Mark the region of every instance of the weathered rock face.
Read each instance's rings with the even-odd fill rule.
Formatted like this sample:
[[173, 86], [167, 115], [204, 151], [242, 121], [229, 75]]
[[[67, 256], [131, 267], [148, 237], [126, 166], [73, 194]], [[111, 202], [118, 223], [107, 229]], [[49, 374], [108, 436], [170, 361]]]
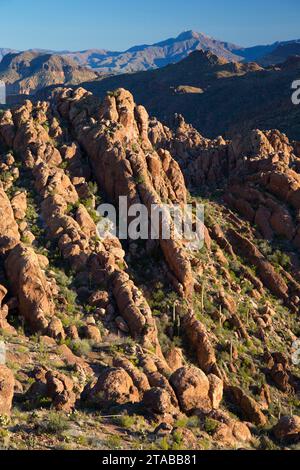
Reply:
[[[83, 175], [88, 175], [86, 164], [77, 145], [64, 147], [61, 154], [53, 144], [53, 139], [47, 131], [44, 124], [48, 119], [53, 122], [53, 117], [48, 103], [39, 103], [34, 107], [28, 100], [23, 106], [15, 111], [2, 117], [0, 134], [6, 144], [12, 143], [15, 150], [24, 156], [24, 164], [31, 170], [36, 189], [42, 198], [41, 209], [42, 217], [47, 227], [47, 235], [57, 243], [63, 258], [75, 272], [85, 271], [88, 278], [92, 279], [93, 283], [104, 283], [114, 296], [121, 315], [128, 324], [131, 335], [147, 347], [154, 348], [158, 355], [162, 355], [157, 337], [157, 329], [149, 307], [143, 296], [120, 266], [125, 265], [124, 260], [125, 254], [120, 243], [117, 238], [102, 241], [95, 240], [96, 226], [87, 210], [79, 201], [79, 194], [85, 193], [88, 188], [87, 183], [82, 182]], [[70, 165], [68, 169], [68, 175], [60, 166], [62, 162], [62, 154]], [[39, 329], [46, 328], [46, 322], [38, 315]], [[47, 316], [51, 315], [51, 308], [42, 308], [44, 313], [48, 310]], [[99, 335], [94, 330], [93, 339], [99, 341]], [[11, 257], [9, 263], [17, 263], [17, 257]], [[69, 209], [76, 206], [76, 213], [72, 214]], [[15, 279], [11, 268], [10, 270], [11, 280]], [[13, 142], [10, 142], [10, 135], [14, 135]], [[125, 115], [127, 111], [122, 110], [120, 114]], [[60, 128], [56, 127], [59, 135], [61, 135]], [[58, 337], [63, 337], [61, 330]], [[26, 311], [26, 307], [21, 307]]]
[[185, 123], [184, 118], [180, 115], [176, 115], [174, 123], [175, 132], [172, 132], [155, 119], [150, 121], [149, 137], [153, 145], [161, 147], [169, 151], [179, 164], [184, 173], [187, 183], [197, 186], [209, 183], [214, 184], [218, 181], [222, 181], [228, 173], [228, 143], [221, 138], [211, 141], [205, 138], [201, 135], [191, 126]]
[[216, 359], [214, 350], [212, 346], [206, 330], [204, 326], [196, 318], [191, 311], [184, 319], [184, 327], [188, 338], [196, 351], [198, 363], [199, 366], [204, 372], [209, 373], [213, 371], [216, 364]]
[[51, 398], [53, 402], [53, 406], [60, 411], [70, 412], [74, 409], [76, 398], [74, 391], [74, 385], [71, 379], [64, 375], [54, 371], [48, 371], [45, 376], [46, 382], [47, 392], [47, 396]]
[[99, 344], [100, 343], [102, 338], [99, 329], [96, 325], [87, 324], [87, 325], [83, 327], [82, 331], [83, 337], [84, 337], [90, 340], [95, 344]]
[[208, 376], [209, 384], [210, 384], [209, 395], [213, 409], [218, 409], [223, 398], [223, 381], [218, 377], [213, 374], [209, 374]]
[[11, 201], [11, 204], [14, 212], [14, 216], [16, 220], [22, 220], [24, 219], [26, 215], [27, 205], [27, 200], [26, 193], [24, 192], [17, 192]]
[[170, 394], [166, 390], [162, 388], [154, 387], [144, 393], [143, 402], [146, 408], [156, 414], [162, 415], [167, 414], [175, 414], [176, 410], [172, 402]]
[[281, 441], [292, 442], [298, 442], [300, 439], [300, 418], [297, 416], [283, 416], [279, 421], [275, 427], [273, 428], [273, 432], [276, 438]]
[[140, 394], [140, 398], [142, 398], [145, 392], [150, 389], [150, 385], [146, 374], [132, 364], [129, 360], [124, 357], [118, 357], [114, 358], [113, 363], [115, 367], [119, 368], [123, 368], [128, 374], [131, 378], [135, 387], [137, 388]]
[[152, 387], [156, 388], [157, 387], [162, 389], [166, 391], [170, 396], [172, 404], [174, 407], [178, 407], [178, 401], [175, 394], [173, 389], [170, 384], [168, 379], [161, 373], [157, 371], [158, 372], [147, 373], [147, 377], [151, 386]]
[[292, 375], [290, 371], [290, 367], [288, 358], [284, 354], [280, 353], [275, 353], [271, 354], [266, 354], [265, 360], [267, 361], [268, 368], [268, 372], [269, 376], [278, 389], [285, 393], [290, 391], [293, 389], [293, 385]]
[[[148, 125], [148, 116], [145, 110], [140, 106], [136, 106], [130, 93], [122, 89], [118, 90], [114, 95], [107, 98], [100, 109], [100, 115], [96, 103], [91, 94], [82, 89], [78, 89], [75, 93], [70, 90], [63, 91], [57, 99], [59, 111], [63, 117], [69, 120], [80, 143], [90, 157], [97, 180], [110, 199], [118, 206], [119, 202], [118, 196], [127, 196], [129, 208], [134, 203], [143, 203], [150, 213], [152, 205], [160, 206], [166, 201], [172, 204], [185, 204], [187, 196], [183, 176], [178, 165], [167, 151], [157, 153], [151, 145], [147, 135]], [[160, 239], [161, 247], [167, 262], [177, 282], [182, 285], [184, 290], [187, 295], [191, 294], [193, 287], [193, 278], [190, 263], [182, 242], [173, 237], [169, 240]], [[91, 125], [86, 126], [89, 119], [93, 121]]]
[[20, 235], [18, 230], [18, 226], [15, 220], [13, 210], [9, 200], [4, 190], [0, 187], [0, 208], [1, 212], [0, 225], [0, 254], [5, 254], [15, 246], [20, 240]]
[[175, 372], [170, 379], [171, 384], [174, 389], [182, 410], [186, 413], [188, 413], [198, 409], [207, 411], [211, 409], [211, 403], [209, 397], [209, 391], [210, 387], [208, 378], [203, 371], [194, 367], [183, 367]]
[[171, 370], [174, 372], [180, 368], [183, 367], [183, 353], [181, 349], [177, 348], [173, 347], [175, 348], [170, 349], [166, 355], [166, 360]]
[[48, 326], [49, 321], [54, 314], [54, 305], [52, 299], [51, 289], [40, 267], [37, 255], [35, 254], [34, 250], [19, 243], [10, 253], [6, 261], [6, 268], [9, 281], [14, 292], [18, 299], [19, 303], [20, 313], [28, 322], [34, 331], [45, 331]]
[[[297, 252], [299, 159], [294, 148], [280, 133], [255, 131], [232, 142], [205, 139], [178, 117], [174, 132], [148, 117], [144, 107], [136, 106], [129, 92], [121, 90], [109, 95], [100, 106], [90, 93], [80, 90], [59, 90], [51, 104], [25, 102], [22, 107], [0, 115], [0, 204], [5, 214], [0, 223], [0, 328], [4, 330], [9, 360], [26, 363], [15, 386], [18, 396], [30, 387], [24, 398], [34, 405], [50, 398], [54, 409], [69, 414], [80, 404], [81, 410], [88, 406], [104, 408], [117, 405], [144, 413], [147, 418], [163, 423], [158, 433], [177, 443], [179, 430], [168, 424], [192, 415], [199, 420], [199, 431], [216, 446], [239, 448], [252, 445], [251, 428], [259, 439], [271, 414], [274, 395], [286, 404], [287, 394], [298, 390], [299, 380], [289, 357], [296, 337], [296, 314], [300, 306], [299, 259]], [[95, 209], [99, 196], [118, 205], [118, 196], [126, 196], [131, 207], [134, 203], [183, 205], [188, 197], [179, 163], [190, 189], [225, 189], [224, 193], [207, 191], [206, 250], [192, 255], [183, 241], [159, 239], [144, 246], [122, 243], [116, 238], [102, 239], [97, 236]], [[44, 367], [35, 373], [28, 372], [28, 363], [34, 367], [39, 359], [37, 347], [32, 347], [27, 325], [50, 355], [51, 371]], [[267, 251], [278, 243], [288, 250], [291, 266], [280, 266], [280, 256]], [[278, 424], [277, 435], [298, 436], [297, 421], [291, 420], [283, 432]], [[182, 441], [193, 448], [201, 445], [188, 430], [182, 430]], [[29, 353], [20, 354], [11, 334], [18, 334]], [[225, 413], [233, 404], [240, 419], [252, 422], [249, 426]], [[246, 373], [259, 385], [267, 379], [269, 386], [247, 386]], [[270, 344], [275, 351], [287, 350], [287, 354], [269, 353]], [[264, 359], [252, 351], [265, 348]], [[23, 324], [19, 317], [26, 319], [25, 334], [21, 333]], [[200, 199], [191, 191], [190, 197], [195, 203]], [[15, 331], [8, 323], [7, 318], [19, 327]], [[68, 368], [68, 375], [61, 374], [61, 368]], [[255, 433], [255, 426], [261, 426], [260, 433]], [[222, 403], [224, 389], [227, 398]], [[150, 305], [156, 310], [153, 317]]]
[[13, 374], [10, 369], [9, 369], [4, 365], [0, 365], [0, 416], [10, 415], [12, 405], [12, 401], [14, 393], [14, 384], [15, 382]]
[[63, 325], [60, 319], [53, 317], [50, 321], [47, 328], [47, 333], [49, 337], [59, 340], [64, 340], [66, 335], [65, 334], [64, 330]]
[[0, 329], [11, 334], [15, 334], [15, 329], [8, 323], [7, 318], [9, 312], [9, 308], [7, 304], [3, 304], [3, 300], [7, 294], [9, 292], [8, 291], [4, 286], [0, 285]]
[[300, 181], [299, 172], [299, 158], [295, 155], [293, 147], [286, 136], [277, 131], [270, 131], [262, 132], [257, 130], [246, 136], [239, 142], [234, 141], [231, 146], [231, 158], [238, 162], [240, 162], [229, 186], [227, 199], [231, 206], [239, 212], [248, 220], [257, 224], [259, 229], [265, 238], [270, 240], [277, 236], [285, 238], [298, 248], [298, 220], [293, 215], [293, 209], [297, 211], [299, 207]]
[[47, 398], [51, 399], [53, 407], [58, 411], [62, 411], [69, 413], [74, 409], [76, 400], [75, 386], [72, 379], [61, 373], [53, 370], [49, 370], [45, 367], [38, 367], [33, 372], [33, 374], [35, 381], [26, 393], [26, 397], [30, 400], [39, 400], [42, 398]]
[[115, 404], [123, 405], [129, 403], [134, 403], [139, 401], [139, 393], [128, 373], [123, 368], [111, 368], [103, 371], [100, 375], [97, 382], [90, 392], [89, 399], [95, 405], [102, 407], [106, 407]]
[[256, 267], [259, 275], [261, 279], [267, 288], [269, 288], [271, 292], [287, 301], [289, 289], [287, 285], [279, 274], [275, 270], [271, 264], [265, 258], [255, 246], [253, 243], [240, 235], [234, 230], [229, 230], [229, 235], [232, 241], [232, 244], [237, 252], [242, 256], [249, 260], [250, 263]]
[[213, 410], [209, 415], [210, 419], [213, 419], [217, 425], [214, 436], [214, 438], [224, 445], [231, 446], [240, 447], [250, 443], [252, 439], [252, 436], [248, 426], [246, 424], [233, 419], [226, 413], [222, 411]]
[[246, 395], [244, 391], [237, 387], [229, 387], [228, 390], [230, 394], [232, 399], [236, 405], [241, 411], [244, 415], [246, 419], [255, 424], [259, 426], [259, 425], [263, 426], [266, 424], [267, 420], [266, 416], [262, 412], [257, 402], [250, 396]]
[[198, 187], [202, 186], [211, 187], [221, 183], [227, 185], [225, 201], [235, 210], [252, 223], [256, 223], [263, 236], [271, 240], [275, 235], [286, 238], [299, 248], [299, 222], [293, 218], [291, 208], [298, 210], [300, 206], [300, 178], [299, 174], [300, 162], [295, 148], [285, 135], [276, 130], [266, 131], [254, 130], [238, 136], [231, 142], [226, 142], [220, 137], [215, 140], [206, 139], [190, 126], [186, 124], [181, 116], [177, 116], [174, 126], [176, 130], [172, 132], [156, 121], [152, 123], [149, 135], [152, 142], [170, 151], [172, 155], [179, 164], [184, 173], [187, 182], [190, 187]]

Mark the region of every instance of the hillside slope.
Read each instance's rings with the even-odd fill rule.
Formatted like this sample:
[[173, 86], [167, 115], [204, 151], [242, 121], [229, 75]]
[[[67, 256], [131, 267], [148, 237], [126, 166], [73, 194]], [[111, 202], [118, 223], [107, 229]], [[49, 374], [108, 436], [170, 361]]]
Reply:
[[[300, 146], [278, 132], [253, 131], [237, 136], [231, 141], [206, 139], [179, 117], [174, 132], [148, 116], [146, 109], [137, 105], [129, 91], [119, 89], [107, 95], [102, 102], [82, 88], [56, 90], [51, 102], [27, 103], [0, 115], [0, 265], [0, 337], [6, 349], [6, 365], [0, 365], [1, 388], [0, 392], [1, 444], [11, 449], [158, 449], [162, 450], [201, 449], [269, 449], [296, 448], [300, 438], [299, 407], [300, 376], [294, 360], [295, 342], [299, 334], [300, 273], [299, 269], [300, 229]], [[98, 238], [95, 225], [99, 220], [95, 208], [101, 201], [113, 203], [118, 209], [118, 196], [127, 196], [128, 206], [141, 202], [149, 209], [151, 203], [183, 206], [187, 202], [205, 204], [204, 247], [189, 251], [186, 240], [173, 237], [141, 241]]]
[[300, 56], [300, 41], [297, 41], [289, 43], [285, 43], [278, 45], [278, 47], [268, 54], [264, 56], [260, 59], [260, 63], [265, 66], [276, 64], [279, 64], [284, 62], [291, 57], [296, 56]]
[[[128, 89], [134, 94], [138, 102], [146, 106], [150, 113], [171, 126], [175, 114], [180, 113], [189, 122], [203, 134], [212, 137], [223, 135], [230, 137], [241, 131], [254, 128], [270, 129], [276, 128], [286, 133], [292, 138], [296, 139], [300, 137], [299, 116], [299, 107], [293, 105], [291, 98], [292, 93], [291, 86], [292, 82], [300, 76], [300, 61], [296, 57], [279, 66], [266, 69], [254, 63], [245, 64], [237, 63], [230, 63], [211, 54], [196, 51], [179, 63], [157, 70], [116, 76], [82, 85], [102, 99], [108, 91], [120, 87]], [[48, 96], [46, 91], [40, 96]]]
[[99, 74], [78, 65], [69, 58], [64, 58], [60, 56], [35, 52], [23, 52], [14, 54], [10, 53], [5, 55], [0, 65], [0, 79], [6, 82], [8, 94], [20, 94], [27, 95], [32, 94], [45, 87], [58, 84], [77, 84], [87, 80], [92, 80], [100, 76]]

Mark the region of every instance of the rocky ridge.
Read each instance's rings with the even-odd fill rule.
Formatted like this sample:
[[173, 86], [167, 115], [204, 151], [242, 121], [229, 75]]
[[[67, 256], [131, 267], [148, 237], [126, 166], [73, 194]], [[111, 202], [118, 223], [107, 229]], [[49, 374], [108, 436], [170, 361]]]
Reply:
[[95, 72], [90, 69], [80, 66], [70, 58], [48, 53], [32, 51], [19, 52], [13, 53], [12, 51], [4, 55], [2, 62], [0, 54], [0, 80], [5, 82], [8, 95], [32, 95], [43, 88], [48, 86], [61, 84], [64, 85], [77, 85], [86, 80], [94, 80], [102, 75]]
[[[0, 222], [0, 321], [8, 358], [0, 373], [0, 416], [11, 415], [12, 420], [25, 419], [30, 409], [38, 410], [40, 420], [51, 407], [57, 416], [66, 411], [71, 418], [77, 409], [84, 422], [88, 409], [93, 415], [93, 431], [105, 448], [104, 429], [96, 419], [109, 411], [124, 423], [134, 422], [126, 434], [143, 446], [179, 448], [263, 448], [293, 444], [297, 438], [299, 378], [292, 362], [293, 343], [297, 338], [297, 319], [300, 297], [297, 260], [298, 146], [277, 131], [267, 132], [255, 131], [233, 141], [205, 139], [179, 116], [176, 130], [172, 131], [148, 116], [144, 108], [135, 104], [132, 95], [122, 88], [110, 94], [101, 103], [90, 93], [81, 88], [57, 90], [51, 102], [30, 103], [2, 114], [0, 119], [1, 169], [0, 205], [4, 215]], [[190, 253], [184, 243], [173, 239], [141, 244], [120, 242], [117, 238], [100, 239], [96, 232], [97, 216], [95, 210], [99, 197], [118, 206], [118, 196], [126, 195], [130, 203], [183, 204], [187, 201], [203, 202], [206, 193], [205, 247], [197, 253]], [[26, 434], [6, 424], [10, 446], [26, 445]], [[33, 417], [33, 424], [38, 431], [36, 445], [43, 447], [38, 437], [48, 433]], [[137, 424], [138, 415], [146, 421], [146, 441]], [[93, 441], [77, 441], [84, 448], [94, 447]], [[125, 440], [117, 445], [132, 449], [133, 443]], [[114, 418], [106, 424], [116, 432]], [[64, 441], [65, 437], [59, 430], [56, 439]], [[268, 231], [260, 224], [260, 220], [267, 222]], [[283, 236], [287, 244], [278, 245]]]

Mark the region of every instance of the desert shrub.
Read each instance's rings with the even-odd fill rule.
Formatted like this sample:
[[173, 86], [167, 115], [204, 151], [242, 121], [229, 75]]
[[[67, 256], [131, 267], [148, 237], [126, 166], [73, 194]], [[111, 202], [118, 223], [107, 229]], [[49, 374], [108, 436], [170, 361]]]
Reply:
[[75, 340], [70, 342], [70, 347], [74, 354], [80, 357], [83, 356], [87, 355], [91, 350], [91, 345], [89, 341], [85, 339], [81, 340]]
[[135, 417], [127, 415], [122, 415], [124, 416], [119, 416], [114, 418], [114, 424], [115, 424], [123, 428], [129, 429], [133, 427], [134, 426], [136, 422]]
[[219, 423], [216, 421], [210, 418], [206, 418], [205, 421], [204, 427], [206, 432], [209, 434], [214, 434], [217, 428]]
[[121, 448], [121, 444], [122, 444], [120, 436], [116, 435], [111, 435], [106, 439], [105, 444], [109, 449], [116, 450], [120, 450]]
[[268, 256], [269, 261], [277, 267], [279, 268], [281, 267], [288, 270], [291, 266], [291, 264], [290, 257], [286, 254], [279, 250], [276, 250], [273, 254]]
[[68, 420], [66, 416], [62, 413], [52, 411], [48, 414], [46, 419], [38, 422], [37, 426], [39, 431], [43, 433], [50, 434], [60, 434], [65, 431], [67, 431], [70, 427], [69, 421]]

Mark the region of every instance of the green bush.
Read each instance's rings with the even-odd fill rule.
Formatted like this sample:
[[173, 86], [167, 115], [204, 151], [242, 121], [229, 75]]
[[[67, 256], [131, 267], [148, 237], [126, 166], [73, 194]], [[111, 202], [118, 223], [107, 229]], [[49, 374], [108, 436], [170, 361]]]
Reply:
[[50, 434], [60, 434], [65, 431], [67, 431], [70, 427], [69, 421], [65, 415], [61, 413], [52, 411], [48, 414], [47, 419], [42, 421], [38, 423], [38, 428], [40, 432]]

